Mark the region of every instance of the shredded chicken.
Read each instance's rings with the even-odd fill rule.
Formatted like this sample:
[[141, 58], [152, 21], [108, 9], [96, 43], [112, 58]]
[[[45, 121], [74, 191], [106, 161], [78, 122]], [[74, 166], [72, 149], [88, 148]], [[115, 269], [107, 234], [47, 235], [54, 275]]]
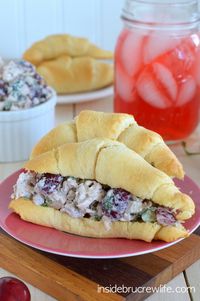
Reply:
[[174, 211], [169, 208], [159, 206], [149, 200], [143, 200], [120, 188], [114, 188], [106, 187], [93, 180], [83, 180], [72, 177], [64, 177], [60, 175], [46, 174], [39, 174], [32, 172], [22, 172], [20, 175], [14, 188], [13, 198], [17, 199], [23, 197], [32, 200], [36, 205], [49, 206], [66, 213], [75, 218], [85, 217], [103, 221], [106, 228], [109, 229], [112, 222], [115, 221], [133, 221], [156, 222], [162, 225], [177, 225], [177, 222]]

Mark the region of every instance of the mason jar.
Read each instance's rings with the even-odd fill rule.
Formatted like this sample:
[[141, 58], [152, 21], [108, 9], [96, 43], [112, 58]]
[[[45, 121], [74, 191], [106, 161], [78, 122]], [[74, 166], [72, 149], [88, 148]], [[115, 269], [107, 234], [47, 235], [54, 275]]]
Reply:
[[120, 34], [116, 45], [115, 54], [115, 95], [114, 104], [115, 112], [122, 112], [132, 114], [139, 124], [157, 132], [167, 141], [175, 141], [185, 138], [192, 133], [197, 126], [199, 121], [200, 95], [200, 47], [199, 24], [198, 1], [194, 0], [126, 0], [122, 14], [123, 28]]

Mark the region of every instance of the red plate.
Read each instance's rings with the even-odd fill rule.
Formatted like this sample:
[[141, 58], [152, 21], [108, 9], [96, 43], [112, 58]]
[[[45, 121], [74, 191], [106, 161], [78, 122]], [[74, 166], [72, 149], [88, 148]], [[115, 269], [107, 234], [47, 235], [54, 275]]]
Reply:
[[[87, 238], [69, 234], [47, 227], [37, 225], [21, 220], [17, 214], [13, 213], [7, 208], [10, 201], [10, 196], [12, 192], [12, 188], [16, 181], [20, 171], [13, 174], [0, 184], [0, 226], [9, 234], [17, 240], [25, 244], [40, 250], [56, 254], [67, 256], [83, 258], [116, 258], [140, 255], [152, 252], [166, 248], [180, 241], [181, 239], [171, 243], [168, 243], [160, 241], [154, 241], [151, 243], [137, 240], [117, 239], [105, 239]], [[184, 181], [176, 180], [176, 184], [182, 192], [189, 194], [194, 200], [196, 207], [196, 211], [193, 217], [184, 224], [191, 234], [200, 224], [200, 190], [194, 182], [190, 178], [186, 176]]]

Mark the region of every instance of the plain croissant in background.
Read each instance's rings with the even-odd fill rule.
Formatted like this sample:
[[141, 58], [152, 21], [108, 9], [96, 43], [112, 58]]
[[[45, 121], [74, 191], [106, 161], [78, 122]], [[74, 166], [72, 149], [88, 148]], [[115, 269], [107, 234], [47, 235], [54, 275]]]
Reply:
[[53, 87], [59, 94], [71, 93], [89, 91], [96, 90], [107, 86], [112, 84], [113, 80], [113, 65], [105, 63], [90, 57], [82, 57], [72, 58], [65, 55], [51, 61], [47, 61], [38, 66], [37, 69], [38, 73], [43, 77], [44, 77], [49, 86]]
[[80, 38], [76, 37], [66, 34], [61, 34], [59, 35], [51, 35], [42, 40], [35, 43], [24, 53], [23, 58], [28, 61], [37, 66], [44, 61], [54, 59], [62, 55], [67, 55], [73, 57], [87, 56], [99, 59], [113, 59], [113, 52], [104, 50], [89, 42], [89, 40], [85, 38]]
[[114, 75], [113, 65], [106, 62], [102, 62], [100, 59], [113, 59], [113, 52], [104, 50], [89, 42], [89, 40], [85, 38], [80, 38], [65, 34], [60, 35], [51, 35], [40, 41], [35, 43], [24, 53], [23, 58], [36, 66], [39, 74], [46, 80], [47, 84], [54, 88], [58, 94], [76, 93], [80, 92], [91, 91], [103, 88], [112, 84]]

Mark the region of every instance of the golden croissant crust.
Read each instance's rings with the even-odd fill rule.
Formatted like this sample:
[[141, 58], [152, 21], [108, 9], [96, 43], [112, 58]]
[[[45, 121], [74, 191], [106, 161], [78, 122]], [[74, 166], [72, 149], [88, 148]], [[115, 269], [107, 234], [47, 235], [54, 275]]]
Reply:
[[113, 80], [113, 65], [101, 62], [90, 57], [84, 57], [72, 58], [66, 55], [58, 58], [54, 60], [44, 62], [37, 67], [38, 73], [43, 77], [44, 77], [49, 86], [53, 87], [59, 94], [73, 93], [96, 90], [112, 84]]
[[106, 113], [87, 110], [81, 112], [76, 118], [75, 121], [64, 123], [55, 128], [42, 138], [32, 151], [31, 158], [35, 157], [42, 153], [69, 142], [79, 142], [94, 138], [107, 138], [118, 141], [124, 144], [144, 158], [148, 162], [168, 175], [173, 177], [182, 178], [184, 177], [184, 173], [182, 165], [173, 153], [164, 142], [160, 135], [143, 127], [139, 126], [131, 115], [120, 113]]
[[88, 39], [84, 38], [75, 37], [67, 34], [58, 34], [56, 35], [52, 35], [48, 36], [42, 40], [35, 43], [27, 50], [25, 52], [23, 56], [24, 59], [30, 62], [36, 66], [45, 61], [54, 59], [62, 55], [66, 55], [74, 57], [83, 56], [89, 56], [94, 58], [103, 59], [113, 59], [113, 52], [104, 50], [90, 43]]

